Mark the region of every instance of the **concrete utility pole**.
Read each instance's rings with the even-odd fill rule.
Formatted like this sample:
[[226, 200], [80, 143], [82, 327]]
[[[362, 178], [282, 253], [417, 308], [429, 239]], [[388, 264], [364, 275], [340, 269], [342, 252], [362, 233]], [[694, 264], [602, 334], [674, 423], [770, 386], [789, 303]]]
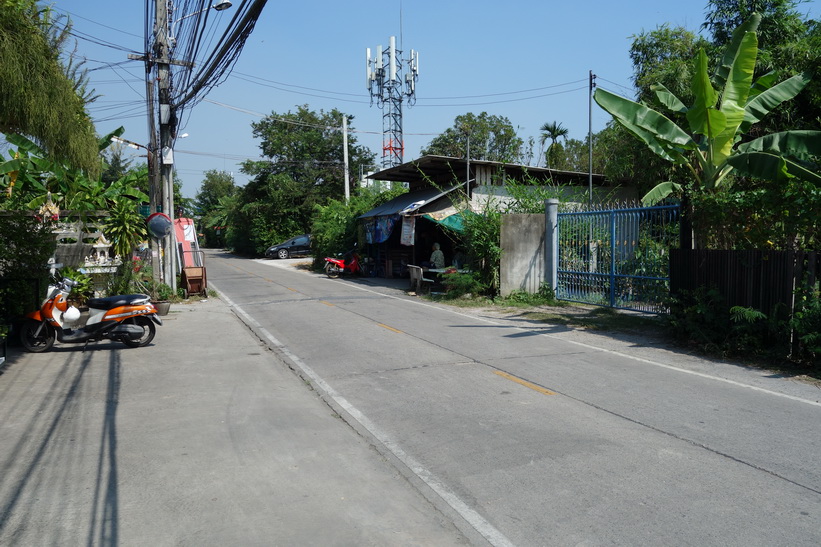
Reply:
[[345, 194], [345, 203], [348, 204], [350, 199], [349, 176], [348, 138], [347, 121], [347, 116], [343, 113], [342, 124], [343, 148], [343, 171]]
[[[172, 131], [176, 123], [170, 95], [171, 83], [169, 40], [169, 27], [167, 3], [163, 1], [157, 1], [155, 13], [155, 55], [157, 67], [157, 77], [159, 108], [159, 160], [160, 184], [162, 191], [162, 211], [173, 221], [174, 217], [173, 200], [173, 154]], [[164, 282], [176, 292], [176, 262], [175, 257], [176, 241], [173, 232], [163, 240], [163, 274]]]
[[596, 75], [590, 69], [589, 74], [589, 116], [588, 139], [589, 165], [589, 181], [589, 206], [592, 211], [593, 195], [593, 168], [592, 161], [593, 163], [592, 140], [592, 111], [593, 91], [594, 93]]
[[[162, 210], [162, 191], [157, 163], [160, 159], [158, 153], [158, 146], [155, 119], [153, 115], [154, 95], [154, 83], [151, 77], [152, 66], [150, 61], [146, 59], [146, 97], [148, 116], [148, 124], [149, 142], [147, 154], [149, 177], [149, 215]], [[162, 276], [160, 259], [161, 253], [161, 245], [157, 239], [151, 238], [152, 279], [159, 280]]]

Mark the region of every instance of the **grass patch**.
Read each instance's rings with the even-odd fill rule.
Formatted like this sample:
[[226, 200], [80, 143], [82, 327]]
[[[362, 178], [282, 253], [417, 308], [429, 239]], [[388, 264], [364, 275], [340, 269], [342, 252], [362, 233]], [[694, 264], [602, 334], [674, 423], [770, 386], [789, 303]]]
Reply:
[[656, 316], [628, 313], [610, 308], [572, 306], [568, 305], [559, 309], [529, 311], [521, 316], [525, 318], [546, 323], [563, 325], [597, 331], [618, 332], [628, 333], [633, 332], [652, 333], [661, 334], [663, 329], [663, 320]]

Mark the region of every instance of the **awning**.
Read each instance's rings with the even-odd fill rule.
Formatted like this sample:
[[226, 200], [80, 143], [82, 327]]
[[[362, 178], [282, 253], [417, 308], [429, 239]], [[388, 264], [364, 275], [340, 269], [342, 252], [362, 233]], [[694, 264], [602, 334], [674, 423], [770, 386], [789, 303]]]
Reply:
[[455, 215], [456, 211], [448, 194], [463, 185], [459, 184], [442, 190], [433, 188], [407, 193], [397, 197], [359, 216], [358, 219], [362, 220], [365, 230], [365, 235], [367, 243], [382, 243], [389, 238], [397, 221], [404, 216], [427, 216], [429, 208], [431, 214], [435, 214], [440, 208], [452, 210], [452, 213], [447, 213], [438, 220], [434, 221], [458, 231], [460, 230], [453, 221], [445, 224], [444, 217], [458, 217], [461, 222], [460, 215]]
[[461, 214], [456, 213], [448, 216], [438, 218], [431, 215], [422, 215], [422, 217], [453, 231], [461, 233], [464, 231], [464, 222]]
[[437, 223], [444, 227], [458, 232], [462, 232], [464, 228], [462, 215], [454, 204], [450, 198], [445, 198], [442, 196], [431, 201], [423, 206], [418, 208], [416, 214], [427, 220]]
[[403, 194], [359, 216], [360, 219], [364, 219], [381, 216], [396, 215], [405, 215], [412, 214], [427, 204], [431, 203], [462, 186], [457, 185], [442, 190], [435, 188], [430, 188], [423, 190]]

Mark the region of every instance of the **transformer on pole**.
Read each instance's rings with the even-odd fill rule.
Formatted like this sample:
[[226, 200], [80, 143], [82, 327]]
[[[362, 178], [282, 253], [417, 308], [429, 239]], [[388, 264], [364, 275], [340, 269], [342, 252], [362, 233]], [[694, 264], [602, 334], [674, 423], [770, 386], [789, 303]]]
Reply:
[[[419, 52], [411, 50], [408, 59], [401, 59], [402, 51], [397, 49], [395, 36], [391, 36], [388, 49], [384, 49], [380, 44], [377, 48], [375, 57], [371, 58], [371, 49], [366, 47], [366, 86], [370, 92], [371, 104], [376, 101], [377, 106], [383, 110], [383, 141], [382, 168], [389, 168], [403, 163], [404, 149], [402, 113], [402, 103], [406, 96], [411, 107], [415, 102], [415, 88], [419, 72]], [[407, 65], [407, 73], [403, 70]]]

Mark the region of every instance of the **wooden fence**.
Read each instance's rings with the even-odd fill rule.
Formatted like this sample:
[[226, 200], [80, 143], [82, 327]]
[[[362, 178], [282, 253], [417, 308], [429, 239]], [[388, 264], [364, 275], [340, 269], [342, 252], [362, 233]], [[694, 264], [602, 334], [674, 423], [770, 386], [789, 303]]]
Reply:
[[715, 288], [726, 299], [728, 306], [740, 306], [753, 308], [769, 315], [791, 316], [794, 310], [794, 296], [796, 289], [803, 287], [816, 288], [821, 274], [821, 258], [817, 251], [765, 251], [757, 250], [743, 251], [670, 249], [670, 282], [671, 294], [675, 296], [701, 288]]

